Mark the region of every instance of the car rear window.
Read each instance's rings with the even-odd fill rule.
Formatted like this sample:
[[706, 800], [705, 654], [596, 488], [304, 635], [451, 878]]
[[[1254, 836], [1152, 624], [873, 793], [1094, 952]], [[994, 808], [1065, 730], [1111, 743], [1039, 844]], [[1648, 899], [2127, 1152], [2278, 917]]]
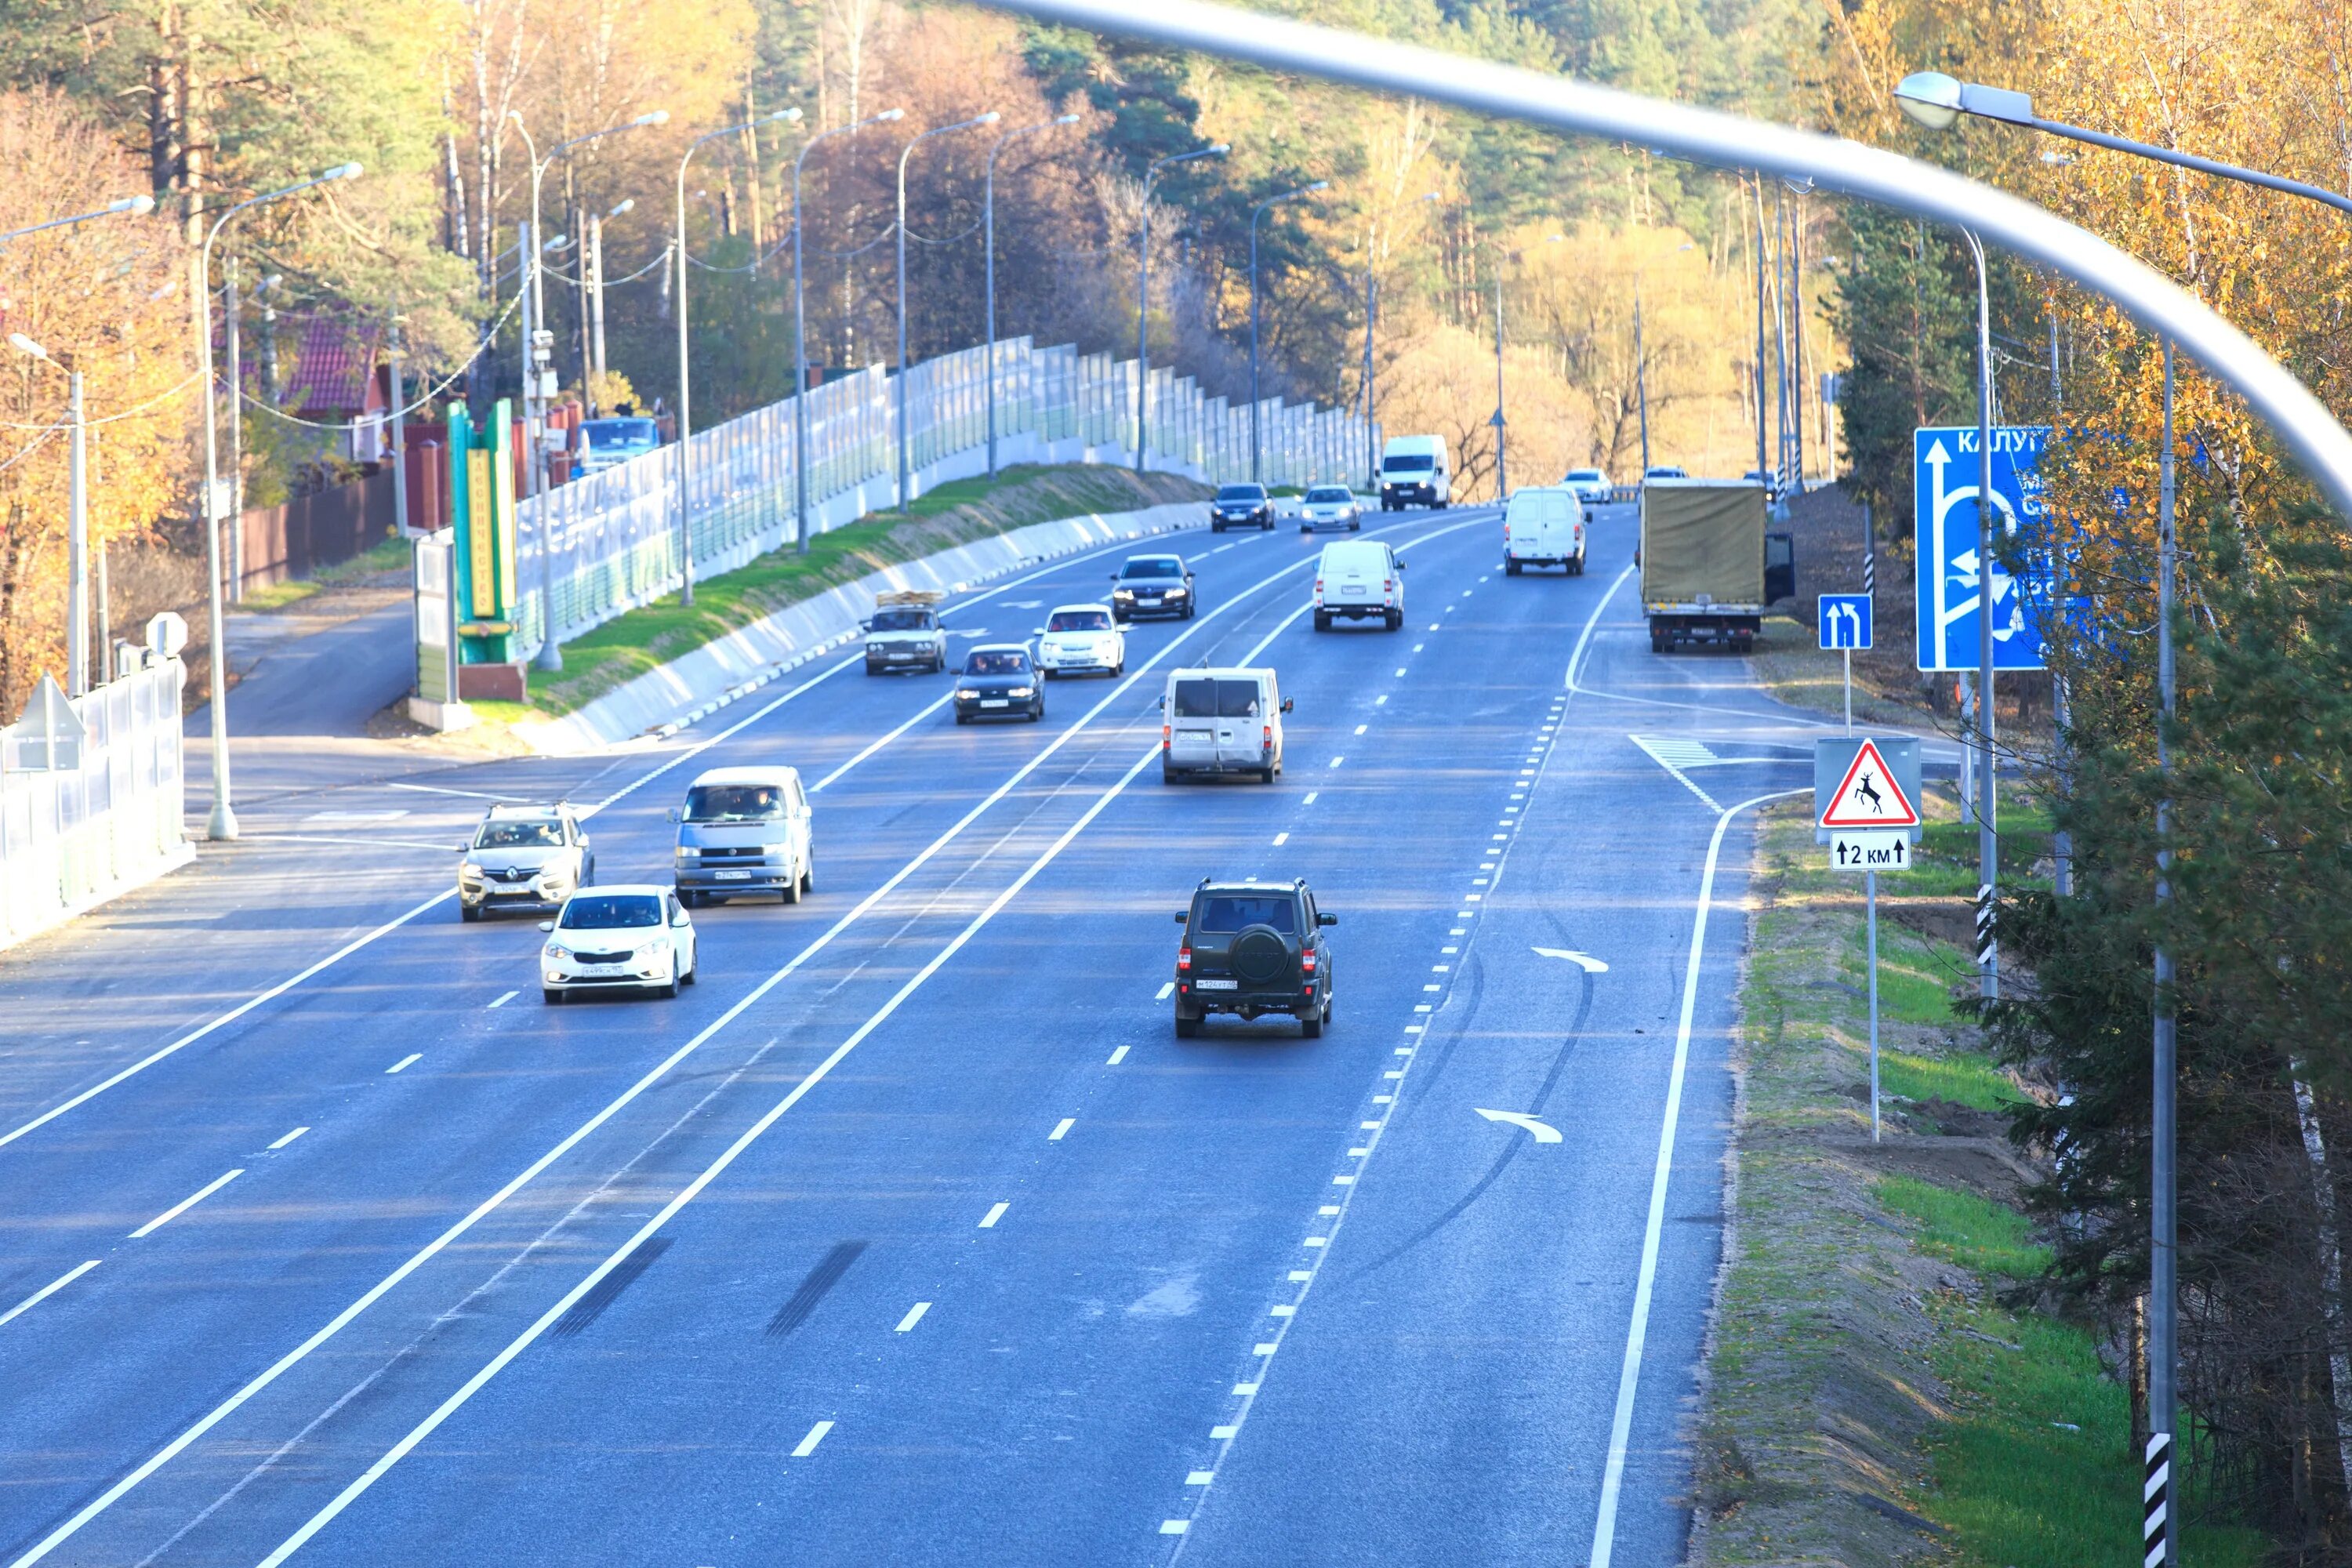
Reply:
[[1012, 651], [982, 651], [972, 654], [963, 670], [963, 674], [974, 676], [1009, 676], [1027, 673], [1030, 668], [1026, 654]]
[[651, 895], [604, 895], [583, 894], [574, 896], [565, 904], [559, 924], [562, 929], [597, 929], [657, 927], [662, 924], [662, 900]]
[[494, 848], [558, 847], [563, 842], [561, 826], [553, 823], [520, 821], [494, 821], [482, 825], [475, 842], [477, 847]]
[[1176, 684], [1173, 709], [1176, 717], [1199, 719], [1216, 717], [1218, 704], [1217, 681], [1209, 679], [1180, 679]]
[[1121, 574], [1129, 579], [1147, 578], [1176, 578], [1181, 575], [1181, 563], [1173, 557], [1144, 557], [1127, 560]]
[[1047, 624], [1047, 631], [1055, 633], [1100, 631], [1111, 629], [1109, 615], [1102, 611], [1071, 611], [1054, 613]]
[[698, 785], [689, 789], [684, 819], [688, 822], [760, 821], [782, 817], [786, 807], [785, 793], [781, 784], [736, 784]]
[[1240, 895], [1212, 895], [1200, 901], [1195, 925], [1202, 933], [1233, 933], [1256, 924], [1265, 924], [1286, 935], [1296, 935], [1297, 930], [1296, 900], [1287, 894], [1258, 896]]
[[1241, 679], [1222, 679], [1216, 682], [1219, 713], [1220, 717], [1255, 719], [1260, 714], [1258, 684], [1254, 680]]

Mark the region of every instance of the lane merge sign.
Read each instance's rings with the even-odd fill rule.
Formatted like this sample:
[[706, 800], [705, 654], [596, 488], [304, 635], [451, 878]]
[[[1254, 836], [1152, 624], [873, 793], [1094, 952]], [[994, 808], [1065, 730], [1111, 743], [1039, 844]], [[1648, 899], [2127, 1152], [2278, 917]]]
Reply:
[[1872, 595], [1867, 594], [1820, 595], [1818, 601], [1818, 647], [1824, 650], [1870, 650], [1873, 647]]
[[1909, 738], [1824, 738], [1816, 742], [1814, 811], [1817, 842], [1830, 846], [1838, 833], [1896, 833], [1912, 844], [1919, 840], [1922, 826], [1918, 742]]

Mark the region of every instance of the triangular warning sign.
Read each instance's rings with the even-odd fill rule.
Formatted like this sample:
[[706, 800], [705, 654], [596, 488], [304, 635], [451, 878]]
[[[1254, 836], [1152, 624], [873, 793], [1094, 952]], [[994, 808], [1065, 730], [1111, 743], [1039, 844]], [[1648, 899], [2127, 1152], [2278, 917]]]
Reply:
[[1922, 825], [1915, 805], [1906, 796], [1873, 741], [1864, 739], [1819, 822], [1824, 828], [1912, 828]]

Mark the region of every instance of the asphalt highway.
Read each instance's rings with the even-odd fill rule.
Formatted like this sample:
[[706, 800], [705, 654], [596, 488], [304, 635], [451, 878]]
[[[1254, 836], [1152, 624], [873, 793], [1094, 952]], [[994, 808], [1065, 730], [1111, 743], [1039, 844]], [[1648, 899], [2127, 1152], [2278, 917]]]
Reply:
[[[1631, 577], [1631, 509], [1599, 515], [1588, 575], [1504, 575], [1495, 511], [1370, 516], [1408, 562], [1406, 627], [1314, 632], [1306, 607], [1318, 540], [1189, 533], [1055, 563], [955, 602], [950, 643], [1024, 637], [1054, 605], [1097, 599], [1124, 553], [1175, 548], [1199, 573], [1202, 616], [1130, 627], [1128, 677], [1051, 682], [1045, 722], [954, 726], [944, 677], [864, 677], [856, 658], [814, 663], [667, 742], [596, 757], [354, 773], [338, 754], [309, 788], [281, 747], [243, 844], [0, 963], [0, 1564], [393, 1563], [1678, 1563], [1688, 1518], [1685, 1433], [1721, 1241], [1731, 1004], [1752, 804], [1809, 784], [1814, 720], [1771, 705], [1735, 658], [1649, 653]], [[670, 808], [702, 767], [789, 762], [814, 789], [816, 897], [699, 910], [702, 979], [677, 998], [541, 1005], [530, 919], [459, 924], [450, 851], [490, 798], [565, 796], [588, 808], [601, 881], [667, 879]], [[1334, 1026], [1313, 1042], [1285, 1019], [1221, 1020], [1180, 1043], [1164, 996], [1188, 889], [1203, 875], [1308, 879], [1337, 926]], [[1162, 785], [1156, 763], [1164, 671], [1204, 662], [1273, 664], [1295, 706], [1281, 781]]]

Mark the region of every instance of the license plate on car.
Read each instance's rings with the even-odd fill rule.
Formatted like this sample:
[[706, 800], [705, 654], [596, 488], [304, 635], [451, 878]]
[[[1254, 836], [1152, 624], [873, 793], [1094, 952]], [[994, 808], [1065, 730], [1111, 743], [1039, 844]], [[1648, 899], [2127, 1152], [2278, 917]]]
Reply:
[[1368, 591], [1366, 587], [1360, 585], [1347, 584], [1342, 586], [1342, 595], [1348, 597], [1360, 597], [1365, 595]]
[[1197, 988], [1202, 990], [1233, 991], [1237, 989], [1237, 982], [1230, 979], [1203, 979], [1196, 982]]
[[983, 709], [1002, 709], [1009, 706], [1009, 700], [997, 699], [995, 700], [982, 700], [978, 705]]
[[716, 879], [723, 880], [749, 880], [751, 874], [749, 870], [719, 870], [715, 873]]
[[620, 963], [580, 964], [578, 972], [581, 975], [589, 977], [617, 975], [626, 972], [626, 966]]

